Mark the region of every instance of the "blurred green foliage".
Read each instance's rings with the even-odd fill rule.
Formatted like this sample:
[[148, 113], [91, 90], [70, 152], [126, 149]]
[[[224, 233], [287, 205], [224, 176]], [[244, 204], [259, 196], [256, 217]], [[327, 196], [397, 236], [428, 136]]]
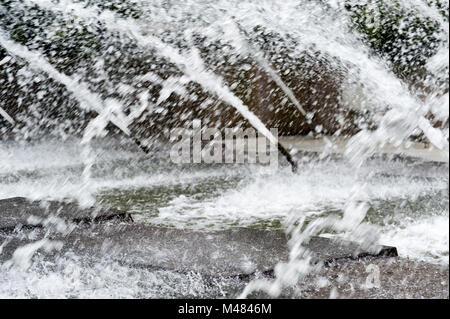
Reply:
[[398, 0], [380, 0], [352, 1], [348, 0], [345, 8], [350, 12], [352, 28], [360, 33], [365, 41], [371, 48], [373, 52], [386, 58], [391, 62], [394, 69], [398, 75], [407, 77], [420, 71], [429, 57], [434, 55], [443, 41], [442, 37], [443, 31], [438, 19], [442, 18], [448, 24], [449, 10], [441, 0], [429, 0], [427, 5], [430, 7], [430, 11], [438, 13], [436, 17], [423, 15], [414, 6], [408, 6]]
[[[66, 66], [80, 60], [89, 58], [94, 53], [99, 50], [101, 41], [105, 35], [105, 28], [99, 23], [95, 25], [86, 25], [82, 20], [76, 17], [68, 18], [35, 5], [24, 3], [20, 0], [0, 0], [0, 30], [7, 32], [13, 40], [30, 48], [38, 48], [54, 62], [60, 65]], [[121, 16], [125, 18], [137, 18], [141, 15], [141, 11], [134, 4], [131, 0], [126, 1], [122, 0], [90, 0], [86, 2], [86, 6], [94, 5], [102, 9], [110, 10], [116, 12]]]
[[142, 16], [142, 12], [139, 8], [136, 3], [131, 0], [125, 1], [127, 0], [88, 0], [86, 4], [89, 6], [94, 5], [101, 9], [108, 10], [115, 12], [123, 18], [132, 18], [137, 19]]
[[[344, 0], [351, 19], [351, 28], [358, 31], [362, 36], [363, 40], [370, 46], [374, 53], [379, 54], [391, 62], [394, 70], [398, 75], [406, 77], [420, 72], [429, 57], [434, 55], [443, 40], [441, 26], [437, 20], [422, 14], [412, 7], [399, 0]], [[71, 19], [52, 11], [43, 9], [36, 5], [27, 4], [20, 0], [0, 0], [0, 29], [9, 33], [11, 39], [31, 48], [37, 48], [59, 64], [69, 64], [76, 60], [87, 59], [100, 49], [100, 44], [106, 35], [106, 31], [100, 23], [85, 25], [82, 19], [75, 17]], [[88, 6], [95, 6], [102, 10], [110, 10], [115, 12], [123, 18], [139, 19], [143, 14], [138, 4], [133, 0], [86, 0], [81, 2]], [[448, 4], [441, 0], [427, 0], [429, 5], [448, 23], [449, 15]]]

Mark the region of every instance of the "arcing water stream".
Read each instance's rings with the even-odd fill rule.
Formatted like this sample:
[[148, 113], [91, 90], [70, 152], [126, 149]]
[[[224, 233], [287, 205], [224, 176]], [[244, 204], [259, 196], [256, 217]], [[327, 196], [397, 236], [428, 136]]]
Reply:
[[[423, 52], [416, 49], [423, 44], [407, 42], [394, 43], [396, 55], [391, 59], [385, 54], [377, 54], [360, 33], [350, 27], [359, 5], [374, 6], [373, 1], [225, 1], [143, 1], [8, 0], [0, 2], [0, 48], [1, 84], [0, 118], [4, 118], [4, 137], [0, 143], [0, 199], [21, 196], [33, 199], [75, 200], [82, 204], [110, 206], [132, 212], [138, 222], [187, 229], [208, 231], [239, 226], [284, 231], [290, 234], [290, 259], [275, 268], [275, 279], [256, 280], [240, 286], [234, 295], [244, 297], [260, 289], [275, 297], [315, 269], [309, 263], [309, 252], [299, 245], [315, 234], [343, 237], [368, 245], [378, 242], [396, 246], [402, 256], [448, 266], [448, 20], [438, 7], [421, 0], [386, 3], [410, 10], [423, 19], [431, 19], [434, 30], [424, 26], [408, 29], [408, 17], [395, 25], [405, 34], [433, 38], [436, 42]], [[0, 277], [0, 297], [133, 297], [222, 296], [227, 287], [235, 285], [229, 278], [212, 285], [196, 274], [186, 276], [169, 272], [132, 269], [109, 260], [96, 261], [67, 254], [51, 264], [33, 250], [17, 262], [30, 265], [27, 270], [4, 263]], [[279, 143], [268, 128], [287, 121], [289, 133], [325, 136], [330, 145], [321, 156], [299, 155], [300, 169], [295, 175], [285, 168], [275, 172], [256, 165], [212, 165], [180, 166], [168, 162], [167, 150], [159, 146], [167, 129], [188, 124], [194, 118], [201, 118], [207, 125], [221, 128], [249, 123], [273, 143]], [[372, 156], [388, 145], [409, 147], [418, 141], [430, 142], [430, 152], [437, 152], [447, 158], [447, 163], [433, 163], [418, 159]], [[344, 158], [330, 155], [334, 140], [349, 138]], [[127, 136], [142, 142], [152, 154], [142, 154]], [[375, 14], [371, 32], [387, 21]], [[358, 113], [349, 132], [344, 130], [352, 113]]]

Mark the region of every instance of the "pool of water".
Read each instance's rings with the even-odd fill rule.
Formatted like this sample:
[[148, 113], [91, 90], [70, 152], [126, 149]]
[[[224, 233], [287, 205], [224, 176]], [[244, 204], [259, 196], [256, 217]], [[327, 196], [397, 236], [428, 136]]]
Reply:
[[[342, 159], [329, 157], [302, 156], [299, 173], [293, 174], [287, 166], [274, 171], [267, 167], [255, 165], [191, 165], [181, 166], [169, 163], [163, 151], [147, 156], [132, 145], [113, 139], [96, 141], [93, 146], [95, 157], [91, 178], [87, 181], [82, 179], [83, 163], [78, 140], [40, 142], [26, 145], [14, 143], [2, 143], [0, 149], [0, 198], [22, 196], [34, 199], [54, 199], [75, 200], [83, 203], [87, 197], [93, 197], [97, 204], [121, 209], [132, 213], [137, 222], [171, 227], [209, 231], [239, 226], [284, 231], [287, 222], [304, 216], [308, 221], [333, 214], [342, 215], [349, 202], [365, 202], [370, 207], [364, 221], [374, 226], [379, 233], [381, 243], [398, 247], [400, 256], [448, 265], [449, 226], [448, 164], [424, 162], [420, 160], [373, 158], [358, 170]], [[324, 230], [324, 235], [345, 235], [334, 232], [329, 234]]]

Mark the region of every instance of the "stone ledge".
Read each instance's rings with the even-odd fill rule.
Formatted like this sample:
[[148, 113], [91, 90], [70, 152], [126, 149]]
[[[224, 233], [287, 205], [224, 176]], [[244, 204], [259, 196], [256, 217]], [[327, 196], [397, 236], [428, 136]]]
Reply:
[[0, 200], [0, 231], [7, 232], [22, 228], [28, 228], [43, 227], [43, 221], [49, 217], [58, 217], [74, 223], [84, 223], [99, 222], [113, 220], [132, 221], [131, 215], [127, 213], [112, 209], [96, 208], [80, 208], [76, 203], [72, 203], [53, 201], [33, 201], [19, 196], [14, 198], [4, 199]]
[[[165, 228], [133, 223], [130, 215], [124, 212], [96, 208], [86, 209], [78, 208], [76, 204], [50, 201], [32, 201], [22, 198], [12, 198], [0, 201], [0, 239], [3, 244], [0, 256], [0, 262], [10, 259], [17, 248], [44, 238], [63, 242], [62, 250], [48, 255], [47, 258], [56, 258], [60, 255], [68, 252], [101, 260], [106, 256], [114, 261], [136, 267], [150, 269], [161, 269], [183, 273], [194, 272], [209, 276], [228, 277], [244, 277], [259, 273], [270, 275], [277, 263], [287, 260], [289, 255], [288, 239], [284, 233], [244, 228], [238, 228], [215, 232], [202, 232]], [[328, 265], [333, 263], [369, 257], [396, 257], [397, 253], [395, 247], [377, 246], [365, 251], [356, 243], [320, 237], [313, 237], [305, 245], [312, 253], [312, 262]], [[74, 222], [78, 224], [67, 234], [63, 235], [57, 232], [52, 233], [44, 227], [42, 220], [50, 216], [57, 216], [66, 222]], [[42, 222], [34, 223], [28, 222], [31, 215]]]

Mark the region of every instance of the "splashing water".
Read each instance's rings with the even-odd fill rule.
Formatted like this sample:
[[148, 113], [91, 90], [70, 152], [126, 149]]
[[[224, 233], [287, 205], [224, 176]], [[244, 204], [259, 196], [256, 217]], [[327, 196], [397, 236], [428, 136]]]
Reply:
[[[431, 142], [430, 151], [440, 152], [448, 160], [448, 21], [439, 8], [420, 0], [396, 2], [401, 10], [409, 10], [435, 26], [431, 48], [420, 56], [425, 62], [414, 64], [418, 54], [408, 52], [418, 43], [399, 44], [394, 58], [376, 52], [377, 39], [368, 41], [352, 26], [359, 7], [366, 5], [375, 13], [368, 27], [370, 39], [385, 21], [376, 21], [378, 7], [371, 1], [178, 1], [155, 3], [151, 1], [127, 1], [119, 5], [116, 1], [26, 0], [0, 4], [0, 21], [15, 21], [9, 26], [1, 22], [0, 43], [7, 58], [0, 53], [1, 81], [25, 94], [17, 98], [17, 107], [0, 103], [0, 119], [6, 120], [15, 139], [39, 138], [40, 134], [64, 137], [65, 142], [42, 141], [25, 144], [10, 141], [0, 142], [0, 198], [23, 196], [35, 199], [76, 199], [81, 205], [110, 204], [132, 211], [140, 222], [174, 227], [208, 230], [240, 226], [264, 228], [282, 228], [290, 237], [288, 262], [277, 264], [274, 280], [255, 280], [241, 290], [240, 298], [261, 290], [275, 297], [320, 267], [311, 265], [311, 252], [301, 245], [318, 234], [347, 238], [368, 248], [379, 241], [404, 248], [405, 256], [448, 265], [448, 227], [441, 228], [448, 219], [448, 207], [441, 207], [449, 198], [444, 193], [448, 187], [448, 164], [429, 166], [371, 157], [389, 146], [407, 148], [418, 141]], [[345, 160], [331, 157], [301, 158], [302, 171], [295, 175], [283, 170], [274, 174], [255, 166], [182, 169], [164, 162], [164, 151], [157, 149], [157, 141], [172, 127], [184, 126], [193, 118], [203, 118], [209, 125], [219, 127], [252, 125], [275, 145], [280, 141], [267, 128], [284, 124], [285, 135], [334, 135], [327, 141], [346, 139]], [[66, 256], [60, 260], [63, 271], [35, 270], [36, 282], [42, 284], [52, 276], [58, 276], [58, 294], [92, 296], [85, 292], [108, 283], [122, 267], [106, 260], [108, 269], [98, 283], [78, 280], [87, 269], [79, 261]], [[11, 270], [13, 264], [33, 269], [47, 266], [30, 262], [37, 251], [59, 249], [59, 243], [44, 239], [16, 250], [13, 258], [4, 265], [8, 271], [0, 276], [0, 283], [26, 281], [20, 269]], [[52, 120], [42, 109], [54, 102], [57, 108], [70, 110], [72, 106], [53, 97], [61, 94], [61, 88], [71, 94], [63, 100], [74, 99], [77, 110], [52, 128]], [[176, 296], [169, 284], [158, 293], [165, 275], [176, 281], [173, 275], [151, 273], [155, 287], [142, 288], [142, 294]], [[144, 158], [117, 136], [108, 140], [110, 131], [120, 132], [151, 149], [153, 159]], [[31, 35], [21, 32], [20, 19], [32, 25], [37, 22], [36, 11], [57, 20], [45, 23]], [[191, 278], [186, 286], [199, 285], [179, 292], [183, 295], [207, 295], [211, 293], [199, 279]], [[406, 19], [394, 23], [399, 33], [425, 37], [425, 27], [408, 30]], [[125, 285], [125, 279], [120, 284], [128, 289], [109, 293], [135, 297], [140, 295], [139, 285]], [[75, 47], [66, 48], [64, 38], [81, 41], [86, 57]], [[45, 287], [35, 286], [34, 295], [54, 295]], [[22, 292], [4, 288], [0, 294], [21, 296]], [[129, 277], [136, 281], [149, 275], [136, 271]], [[404, 209], [406, 217], [391, 212]], [[442, 236], [431, 235], [437, 228]], [[410, 67], [414, 76], [405, 75]], [[71, 128], [82, 122], [81, 129]], [[98, 289], [98, 295], [109, 294]]]

